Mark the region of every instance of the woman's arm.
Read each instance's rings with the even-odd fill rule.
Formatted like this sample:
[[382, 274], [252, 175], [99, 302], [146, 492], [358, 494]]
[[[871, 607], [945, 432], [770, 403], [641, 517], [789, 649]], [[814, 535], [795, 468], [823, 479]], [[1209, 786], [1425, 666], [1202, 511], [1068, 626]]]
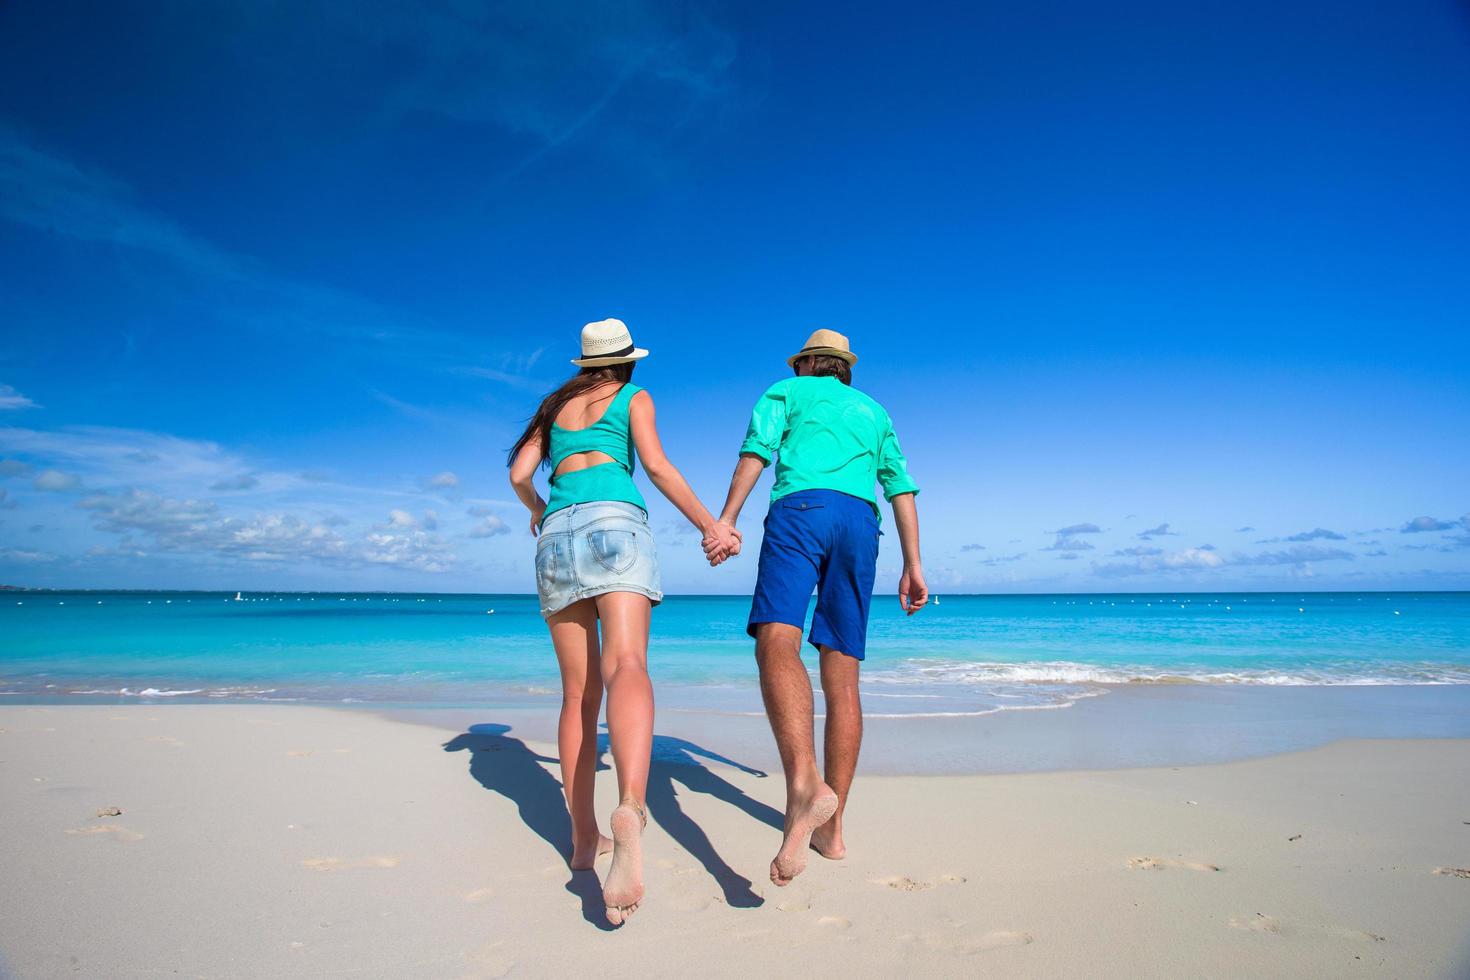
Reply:
[[731, 529], [716, 526], [717, 522], [690, 487], [678, 469], [669, 461], [662, 448], [656, 426], [654, 402], [645, 389], [634, 395], [630, 407], [630, 423], [634, 442], [640, 460], [654, 485], [701, 533], [705, 539], [718, 538], [725, 553], [721, 558], [738, 552], [738, 531], [732, 541]]
[[510, 470], [510, 482], [518, 498], [531, 512], [530, 528], [533, 536], [537, 535], [546, 504], [534, 486], [533, 477], [536, 469], [542, 461], [541, 440], [539, 434], [532, 437], [522, 448], [513, 461]]

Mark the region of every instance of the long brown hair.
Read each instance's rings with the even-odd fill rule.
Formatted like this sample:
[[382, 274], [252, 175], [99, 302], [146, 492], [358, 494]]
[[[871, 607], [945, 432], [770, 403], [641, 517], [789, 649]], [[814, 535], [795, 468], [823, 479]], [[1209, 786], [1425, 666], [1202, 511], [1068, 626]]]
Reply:
[[533, 438], [540, 437], [541, 464], [549, 461], [551, 427], [561, 410], [574, 398], [604, 384], [615, 382], [620, 386], [630, 382], [635, 365], [634, 361], [597, 367], [584, 367], [543, 399], [534, 415], [530, 418], [524, 431], [509, 451], [507, 465], [512, 465], [520, 452]]

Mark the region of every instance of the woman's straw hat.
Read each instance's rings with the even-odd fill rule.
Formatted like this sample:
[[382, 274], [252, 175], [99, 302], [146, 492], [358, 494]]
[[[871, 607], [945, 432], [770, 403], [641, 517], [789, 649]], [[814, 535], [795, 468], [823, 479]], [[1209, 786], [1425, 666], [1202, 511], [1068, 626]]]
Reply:
[[825, 329], [818, 329], [809, 336], [802, 350], [788, 358], [788, 365], [794, 368], [796, 360], [801, 357], [813, 355], [828, 355], [837, 357], [847, 362], [849, 366], [854, 365], [859, 358], [850, 350], [848, 338], [844, 335], [833, 330]]
[[618, 319], [611, 318], [589, 323], [584, 326], [581, 333], [581, 344], [582, 356], [570, 362], [580, 367], [598, 367], [632, 362], [648, 356], [648, 350], [635, 347], [630, 333], [625, 323]]

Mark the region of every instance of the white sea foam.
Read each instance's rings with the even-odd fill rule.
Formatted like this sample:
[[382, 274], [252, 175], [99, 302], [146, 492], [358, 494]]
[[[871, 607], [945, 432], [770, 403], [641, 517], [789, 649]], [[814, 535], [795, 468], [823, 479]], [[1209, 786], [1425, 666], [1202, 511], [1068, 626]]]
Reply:
[[1064, 661], [1016, 663], [961, 661], [923, 658], [904, 661], [888, 669], [870, 672], [864, 679], [865, 683], [891, 685], [1031, 685], [1226, 684], [1277, 686], [1341, 686], [1442, 685], [1470, 684], [1470, 666], [1419, 663], [1385, 664], [1296, 669], [1243, 669], [1220, 671], [1194, 667], [1171, 670], [1126, 666], [1108, 667]]

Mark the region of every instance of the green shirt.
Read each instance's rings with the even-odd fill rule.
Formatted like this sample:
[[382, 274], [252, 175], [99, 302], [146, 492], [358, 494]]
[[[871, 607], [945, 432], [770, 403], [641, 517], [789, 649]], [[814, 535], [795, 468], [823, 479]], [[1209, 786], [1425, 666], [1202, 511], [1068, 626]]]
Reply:
[[777, 459], [772, 501], [801, 490], [828, 488], [872, 502], [876, 511], [875, 484], [881, 482], [887, 501], [901, 494], [919, 492], [909, 473], [888, 413], [872, 398], [832, 377], [794, 377], [776, 383], [765, 392], [755, 406], [741, 452], [757, 456], [767, 465]]

